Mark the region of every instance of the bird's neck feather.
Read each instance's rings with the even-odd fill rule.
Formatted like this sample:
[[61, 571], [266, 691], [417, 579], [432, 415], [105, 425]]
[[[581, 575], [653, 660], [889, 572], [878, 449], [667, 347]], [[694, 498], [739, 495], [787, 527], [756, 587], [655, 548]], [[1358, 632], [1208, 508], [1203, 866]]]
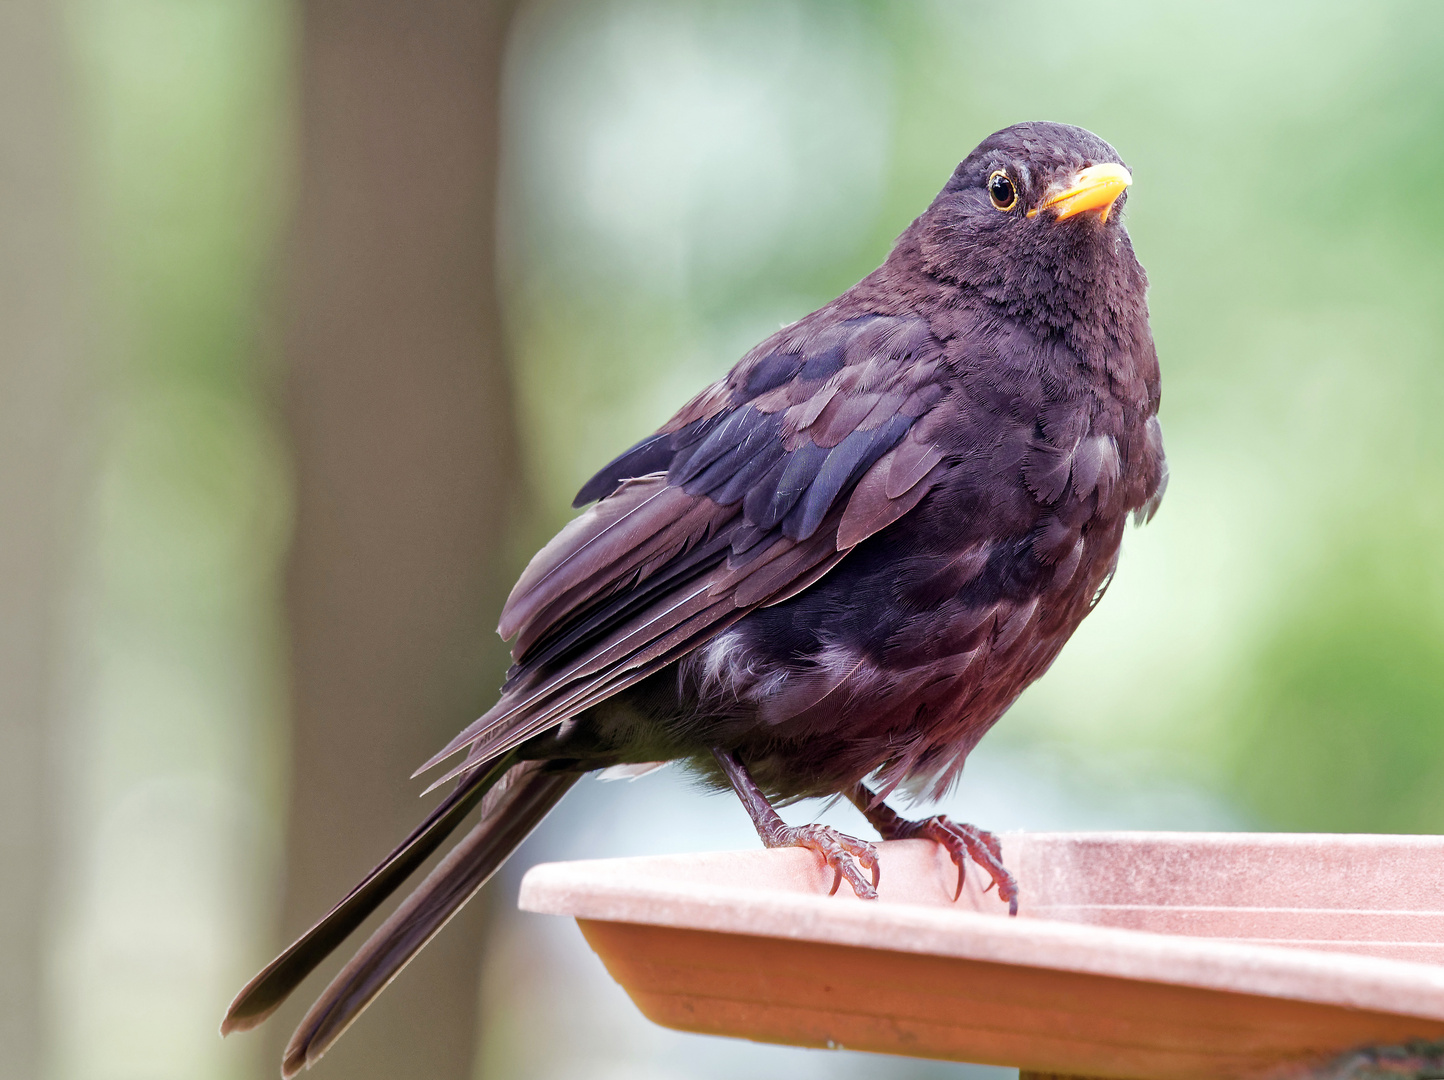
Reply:
[[921, 216], [901, 235], [885, 263], [860, 285], [874, 301], [915, 304], [922, 296], [941, 309], [992, 309], [993, 316], [1020, 322], [1039, 340], [1061, 340], [1088, 365], [1102, 367], [1123, 355], [1150, 351], [1145, 298], [1146, 276], [1136, 258], [1126, 231], [1116, 222], [1101, 230], [1094, 222], [1078, 222], [1066, 232], [1025, 234], [1003, 244], [1001, 233], [966, 239], [957, 219], [932, 213]]

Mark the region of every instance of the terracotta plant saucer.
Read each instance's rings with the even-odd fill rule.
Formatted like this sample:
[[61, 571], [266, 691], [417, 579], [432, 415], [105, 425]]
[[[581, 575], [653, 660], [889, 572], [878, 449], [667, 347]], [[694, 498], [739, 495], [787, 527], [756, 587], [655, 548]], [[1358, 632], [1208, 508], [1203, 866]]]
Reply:
[[972, 870], [960, 901], [952, 902], [957, 870], [929, 840], [882, 844], [880, 901], [827, 895], [833, 876], [813, 853], [794, 848], [537, 865], [523, 879], [522, 909], [575, 917], [592, 948], [646, 1016], [666, 1027], [763, 1041], [1015, 1066], [1034, 1072], [1150, 1080], [1207, 1080], [1269, 1076], [1324, 1062], [1359, 1046], [1444, 1039], [1444, 837], [1320, 835], [1119, 833], [1021, 833], [1002, 836], [1005, 860], [1020, 881], [1020, 913], [1015, 920]]

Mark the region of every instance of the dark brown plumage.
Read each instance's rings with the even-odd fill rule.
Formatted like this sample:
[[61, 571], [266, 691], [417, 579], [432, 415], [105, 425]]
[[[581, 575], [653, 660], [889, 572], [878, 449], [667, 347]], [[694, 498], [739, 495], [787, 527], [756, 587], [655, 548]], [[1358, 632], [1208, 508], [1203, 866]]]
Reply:
[[315, 1060], [585, 771], [681, 758], [715, 783], [737, 789], [766, 843], [812, 846], [861, 895], [875, 895], [872, 845], [818, 826], [788, 828], [767, 800], [843, 794], [858, 804], [885, 837], [928, 836], [944, 844], [960, 867], [977, 860], [1016, 910], [1016, 889], [989, 834], [939, 818], [909, 823], [882, 803], [895, 788], [938, 793], [954, 780], [969, 752], [1021, 691], [1047, 668], [1112, 577], [1127, 516], [1147, 519], [1161, 498], [1166, 475], [1158, 421], [1159, 371], [1147, 320], [1144, 277], [1120, 220], [1128, 174], [1110, 146], [1080, 128], [1038, 123], [1005, 128], [963, 161], [932, 205], [903, 233], [884, 265], [836, 300], [766, 340], [656, 433], [613, 461], [580, 491], [578, 505], [597, 500], [534, 558], [511, 594], [500, 621], [516, 660], [498, 702], [424, 767], [462, 753], [455, 791], [352, 894], [252, 982], [232, 1004], [223, 1031], [259, 1023], [479, 803], [483, 819], [363, 947], [307, 1015], [285, 1056], [286, 1076]]

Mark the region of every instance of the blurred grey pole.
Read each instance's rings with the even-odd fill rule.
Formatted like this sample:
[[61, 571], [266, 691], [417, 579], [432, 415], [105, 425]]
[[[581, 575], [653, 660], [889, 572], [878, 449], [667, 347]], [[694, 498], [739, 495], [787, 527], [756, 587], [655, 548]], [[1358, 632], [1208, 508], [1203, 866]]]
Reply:
[[35, 1080], [42, 1075], [48, 912], [53, 909], [54, 811], [61, 797], [51, 775], [49, 746], [59, 707], [56, 690], [61, 644], [61, 617], [79, 485], [76, 467], [89, 440], [82, 395], [82, 347], [70, 137], [73, 132], [62, 6], [43, 0], [10, 0], [0, 6], [0, 1080]]
[[[287, 941], [325, 911], [421, 817], [424, 807], [409, 773], [450, 735], [490, 704], [501, 673], [493, 626], [510, 577], [502, 556], [515, 480], [514, 424], [494, 293], [494, 245], [500, 69], [510, 5], [474, 0], [308, 0], [302, 7], [299, 204], [288, 268], [287, 404], [295, 457], [297, 504], [288, 586], [293, 732], [283, 920]], [[482, 911], [468, 910], [410, 967], [320, 1065], [322, 1077], [446, 1080], [470, 1076], [474, 1054]], [[323, 981], [316, 976], [269, 1026], [276, 1050]]]

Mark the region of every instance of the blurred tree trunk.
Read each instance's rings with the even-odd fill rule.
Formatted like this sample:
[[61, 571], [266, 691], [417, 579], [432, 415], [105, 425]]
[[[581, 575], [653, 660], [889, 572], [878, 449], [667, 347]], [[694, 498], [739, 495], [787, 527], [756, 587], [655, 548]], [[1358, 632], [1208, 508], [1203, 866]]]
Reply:
[[[288, 586], [294, 735], [283, 920], [287, 941], [330, 907], [417, 822], [425, 809], [410, 771], [490, 703], [501, 672], [492, 628], [507, 584], [502, 551], [516, 479], [513, 421], [494, 290], [495, 209], [501, 63], [510, 5], [482, 0], [308, 0], [302, 8], [300, 200], [289, 269], [288, 406], [295, 453], [297, 510]], [[401, 977], [329, 1055], [322, 1074], [360, 1078], [451, 1080], [472, 1074], [481, 940], [481, 911], [468, 910]], [[279, 1044], [322, 983], [316, 977], [272, 1026]]]
[[59, 6], [39, 0], [18, 0], [0, 6], [0, 1076], [7, 1080], [34, 1080], [42, 1075], [47, 912], [51, 909], [57, 791], [50, 782], [50, 734], [59, 710], [55, 688], [61, 639], [60, 618], [78, 487], [76, 465], [89, 436], [80, 392], [82, 360], [74, 228], [76, 213], [68, 137], [73, 130], [68, 99], [68, 61]]

